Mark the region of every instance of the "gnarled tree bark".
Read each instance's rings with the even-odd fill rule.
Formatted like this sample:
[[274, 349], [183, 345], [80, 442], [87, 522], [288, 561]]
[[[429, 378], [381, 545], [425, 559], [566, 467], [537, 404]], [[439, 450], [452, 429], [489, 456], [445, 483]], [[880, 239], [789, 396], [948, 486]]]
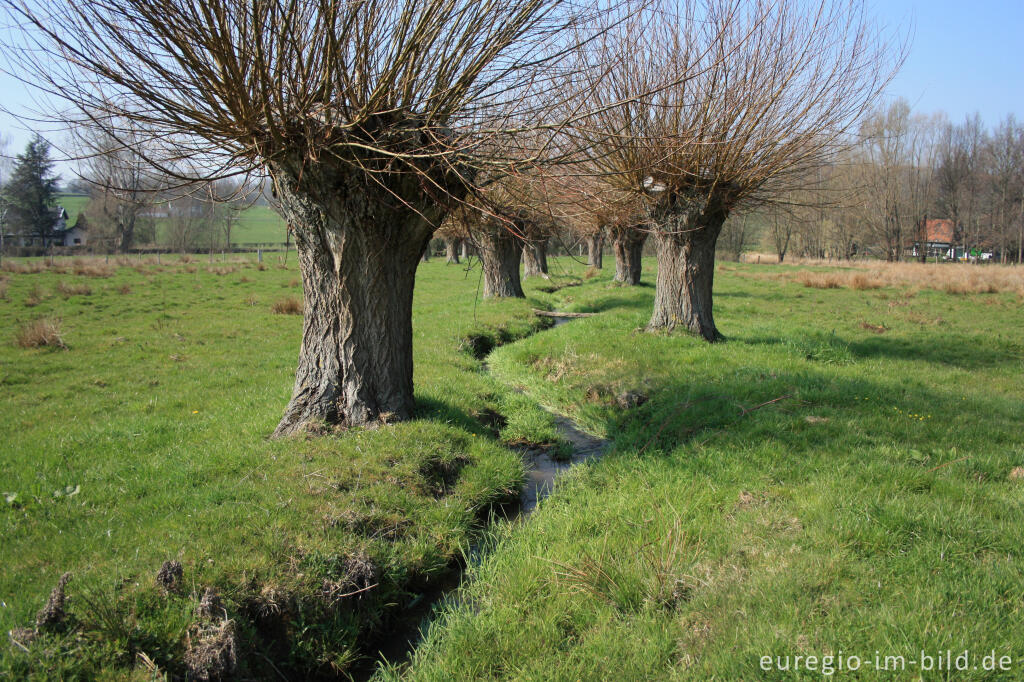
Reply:
[[477, 230], [474, 234], [474, 242], [482, 262], [484, 282], [483, 291], [483, 298], [525, 297], [521, 284], [519, 265], [523, 246], [523, 240], [504, 226], [490, 226]]
[[276, 168], [272, 171], [283, 216], [293, 229], [304, 286], [304, 315], [303, 332], [293, 396], [273, 436], [281, 437], [333, 424], [349, 427], [375, 422], [405, 420], [413, 414], [412, 303], [416, 268], [435, 227], [437, 208], [425, 202], [413, 207], [395, 200], [385, 189], [364, 183], [353, 173], [321, 168], [316, 176], [307, 167], [300, 187], [297, 174]]
[[608, 229], [613, 241], [613, 250], [616, 262], [616, 269], [614, 281], [631, 286], [639, 285], [641, 280], [643, 247], [648, 235], [648, 231], [633, 226], [628, 227], [613, 227]]
[[549, 238], [548, 236], [530, 238], [523, 246], [523, 264], [524, 266], [523, 277], [541, 277], [545, 279], [549, 279], [548, 271], [547, 252]]
[[656, 236], [658, 251], [658, 266], [654, 310], [648, 326], [649, 330], [684, 328], [710, 342], [716, 342], [724, 339], [715, 325], [713, 314], [713, 284], [716, 242], [729, 212], [724, 207], [701, 210], [694, 208], [689, 210], [673, 207], [658, 217]]
[[588, 266], [599, 269], [603, 269], [603, 233], [599, 232], [585, 236], [588, 255]]

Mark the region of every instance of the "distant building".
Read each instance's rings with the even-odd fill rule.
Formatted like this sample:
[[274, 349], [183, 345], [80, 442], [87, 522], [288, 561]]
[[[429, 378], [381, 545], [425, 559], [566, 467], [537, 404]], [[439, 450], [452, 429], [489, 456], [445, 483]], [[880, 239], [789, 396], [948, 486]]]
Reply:
[[53, 224], [50, 231], [46, 235], [34, 234], [18, 234], [4, 233], [4, 239], [5, 245], [19, 247], [36, 247], [47, 248], [52, 246], [71, 247], [85, 246], [86, 240], [87, 223], [84, 214], [80, 215], [75, 225], [69, 228], [67, 225], [69, 217], [67, 212], [63, 207], [58, 205], [53, 212]]
[[88, 223], [85, 213], [80, 213], [74, 226], [67, 228], [60, 233], [63, 237], [63, 246], [68, 247], [85, 247], [88, 227]]
[[925, 256], [929, 258], [954, 259], [957, 255], [956, 248], [959, 232], [953, 220], [947, 219], [927, 219], [918, 224], [915, 239], [907, 248], [908, 255], [916, 258], [921, 256], [923, 251]]

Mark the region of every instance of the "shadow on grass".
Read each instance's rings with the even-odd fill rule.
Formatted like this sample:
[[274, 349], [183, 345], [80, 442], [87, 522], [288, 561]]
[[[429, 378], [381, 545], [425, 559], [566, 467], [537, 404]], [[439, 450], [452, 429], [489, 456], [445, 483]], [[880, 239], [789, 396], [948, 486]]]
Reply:
[[486, 409], [482, 412], [480, 417], [475, 417], [463, 410], [453, 405], [437, 399], [420, 395], [416, 397], [415, 418], [439, 422], [457, 427], [472, 433], [485, 434], [493, 434], [493, 429], [489, 422], [491, 411]]
[[1017, 367], [1024, 357], [1024, 353], [1014, 347], [1001, 344], [991, 338], [958, 336], [940, 337], [931, 336], [926, 339], [908, 338], [904, 336], [871, 338], [848, 341], [837, 335], [810, 331], [805, 334], [793, 335], [784, 338], [777, 336], [757, 336], [731, 337], [731, 340], [752, 345], [776, 345], [799, 349], [815, 344], [828, 343], [838, 349], [844, 349], [850, 356], [851, 361], [870, 359], [910, 360], [944, 365], [968, 370], [1006, 366]]

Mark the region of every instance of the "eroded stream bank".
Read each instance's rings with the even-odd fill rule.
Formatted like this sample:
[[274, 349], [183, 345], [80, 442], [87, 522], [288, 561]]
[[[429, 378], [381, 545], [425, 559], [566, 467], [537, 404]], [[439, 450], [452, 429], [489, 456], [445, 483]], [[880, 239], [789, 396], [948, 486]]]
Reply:
[[[576, 422], [565, 416], [550, 412], [558, 436], [568, 445], [569, 456], [565, 456], [565, 447], [560, 450], [560, 458], [551, 457], [555, 449], [540, 447], [518, 447], [527, 471], [518, 504], [500, 510], [507, 521], [522, 523], [536, 509], [539, 503], [553, 491], [557, 478], [576, 465], [605, 454], [610, 446], [610, 441], [589, 434], [582, 430]], [[437, 584], [434, 589], [421, 595], [408, 610], [405, 620], [410, 627], [396, 632], [375, 646], [377, 652], [372, 667], [368, 667], [363, 676], [357, 675], [355, 679], [370, 679], [381, 664], [399, 664], [407, 660], [428, 631], [436, 606], [448, 599], [458, 599], [458, 593], [465, 570], [461, 569], [452, 572]], [[578, 315], [560, 316], [556, 313], [547, 313], [555, 321], [545, 332], [577, 319]], [[472, 546], [465, 560], [475, 565], [484, 559], [483, 549]], [[485, 357], [482, 361], [482, 371], [491, 372]]]

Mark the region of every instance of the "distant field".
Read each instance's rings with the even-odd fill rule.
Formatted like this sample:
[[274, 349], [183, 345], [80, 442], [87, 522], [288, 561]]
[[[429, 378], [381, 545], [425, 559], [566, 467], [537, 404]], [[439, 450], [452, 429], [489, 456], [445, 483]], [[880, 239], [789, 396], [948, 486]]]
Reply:
[[78, 195], [60, 194], [57, 198], [57, 203], [63, 207], [68, 213], [68, 225], [74, 225], [77, 220], [79, 215], [88, 203], [89, 197], [85, 195]]
[[[256, 244], [283, 244], [285, 240], [285, 223], [277, 213], [265, 206], [252, 206], [242, 212], [238, 223], [232, 233], [232, 245]], [[89, 200], [88, 196], [63, 194], [58, 197], [58, 203], [63, 206], [69, 215], [69, 225], [73, 225]], [[157, 220], [158, 241], [163, 242], [164, 220]]]
[[280, 244], [285, 242], [286, 228], [284, 221], [277, 213], [268, 207], [262, 206], [252, 206], [241, 214], [238, 224], [232, 234], [232, 244], [270, 243]]

